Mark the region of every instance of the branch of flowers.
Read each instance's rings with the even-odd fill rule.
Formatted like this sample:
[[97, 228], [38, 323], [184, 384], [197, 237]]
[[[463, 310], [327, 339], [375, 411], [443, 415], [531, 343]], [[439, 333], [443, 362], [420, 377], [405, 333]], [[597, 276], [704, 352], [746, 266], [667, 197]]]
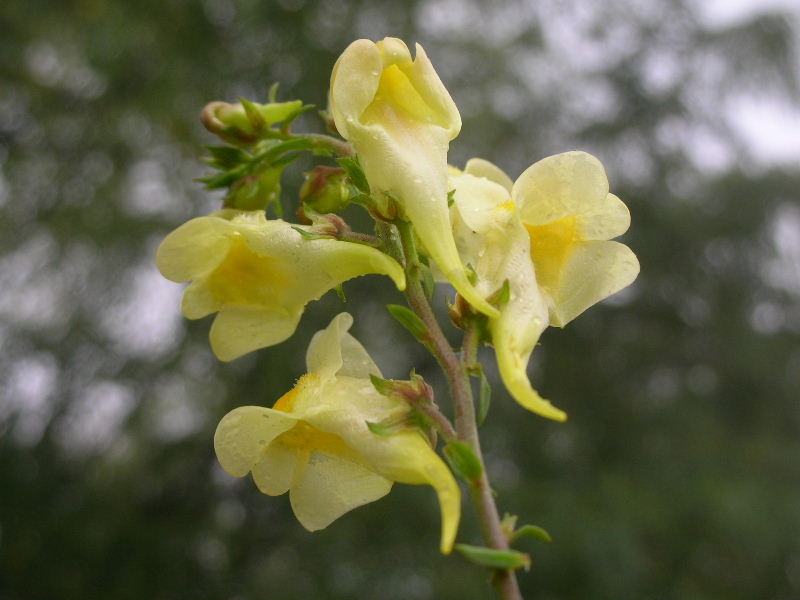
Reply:
[[[458, 357], [442, 331], [429, 303], [422, 284], [419, 260], [410, 223], [398, 220], [396, 224], [405, 260], [407, 283], [405, 294], [410, 307], [426, 326], [430, 337], [427, 347], [439, 363], [448, 381], [454, 406], [457, 437], [469, 445], [482, 466], [481, 476], [470, 486], [486, 543], [494, 549], [508, 549], [508, 541], [502, 529], [499, 516], [487, 474], [479, 442], [471, 385], [467, 368], [474, 360], [477, 350], [477, 331], [468, 331], [475, 326], [471, 322], [465, 337], [470, 346], [467, 350], [475, 349], [471, 356]], [[499, 596], [505, 600], [522, 600], [515, 573], [511, 570], [496, 570], [492, 581]]]

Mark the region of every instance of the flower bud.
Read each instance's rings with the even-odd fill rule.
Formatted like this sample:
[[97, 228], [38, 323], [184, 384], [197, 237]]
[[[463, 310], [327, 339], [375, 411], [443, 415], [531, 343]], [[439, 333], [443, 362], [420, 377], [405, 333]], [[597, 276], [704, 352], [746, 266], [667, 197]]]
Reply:
[[279, 103], [257, 104], [243, 99], [238, 103], [233, 104], [217, 101], [207, 104], [202, 111], [201, 120], [206, 129], [232, 144], [247, 145], [255, 143], [259, 138], [262, 131], [289, 118], [304, 106], [300, 100]]
[[268, 169], [261, 173], [242, 177], [233, 184], [229, 193], [225, 198], [223, 207], [241, 210], [264, 210], [270, 203], [279, 202], [281, 189], [280, 180], [283, 168]]
[[343, 168], [324, 166], [318, 166], [305, 175], [306, 179], [299, 192], [301, 201], [314, 211], [321, 214], [342, 211], [350, 202], [350, 189], [346, 181], [347, 177]]

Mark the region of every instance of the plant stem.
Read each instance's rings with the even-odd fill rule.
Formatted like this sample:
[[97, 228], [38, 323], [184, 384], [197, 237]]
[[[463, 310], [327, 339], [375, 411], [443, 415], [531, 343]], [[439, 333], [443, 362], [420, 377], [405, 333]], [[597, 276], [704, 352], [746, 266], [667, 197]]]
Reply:
[[303, 137], [311, 141], [314, 147], [326, 147], [328, 148], [340, 156], [347, 156], [345, 157], [355, 156], [355, 152], [352, 146], [347, 142], [325, 134], [305, 133], [297, 136], [299, 137]]
[[[454, 405], [455, 427], [458, 439], [468, 444], [483, 467], [481, 477], [470, 486], [486, 543], [493, 549], [508, 549], [508, 541], [503, 531], [482, 455], [476, 421], [473, 397], [467, 366], [474, 363], [477, 352], [477, 331], [471, 326], [465, 332], [463, 354], [459, 358], [442, 331], [425, 294], [421, 278], [421, 268], [410, 223], [398, 220], [397, 227], [403, 252], [407, 280], [406, 295], [410, 307], [427, 327], [431, 339], [426, 345], [438, 362], [447, 379]], [[495, 570], [492, 582], [499, 596], [505, 600], [523, 600], [513, 570]]]

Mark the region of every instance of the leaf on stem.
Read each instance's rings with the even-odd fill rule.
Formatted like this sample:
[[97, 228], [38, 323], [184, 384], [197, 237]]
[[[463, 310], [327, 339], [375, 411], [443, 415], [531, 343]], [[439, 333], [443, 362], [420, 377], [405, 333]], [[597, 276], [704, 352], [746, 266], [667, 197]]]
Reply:
[[444, 453], [453, 471], [462, 479], [470, 485], [474, 485], [483, 473], [483, 466], [468, 444], [459, 440], [451, 440], [443, 448]]
[[479, 374], [480, 383], [479, 384], [479, 395], [477, 417], [477, 425], [480, 427], [484, 422], [491, 404], [491, 386], [481, 366]]
[[338, 164], [345, 170], [347, 176], [356, 188], [365, 195], [369, 196], [370, 190], [368, 182], [363, 170], [357, 157], [345, 157], [337, 159]]
[[385, 307], [397, 321], [412, 333], [416, 339], [422, 342], [426, 342], [431, 338], [426, 325], [413, 311], [401, 305], [390, 304]]
[[552, 542], [552, 538], [546, 530], [539, 526], [527, 524], [521, 527], [513, 532], [509, 539], [509, 542], [513, 542], [523, 537], [533, 537], [542, 541], [548, 542]]
[[453, 547], [463, 556], [472, 563], [485, 567], [493, 569], [514, 570], [521, 567], [527, 570], [530, 568], [531, 561], [529, 555], [511, 549], [501, 550], [485, 547], [462, 544], [457, 544]]

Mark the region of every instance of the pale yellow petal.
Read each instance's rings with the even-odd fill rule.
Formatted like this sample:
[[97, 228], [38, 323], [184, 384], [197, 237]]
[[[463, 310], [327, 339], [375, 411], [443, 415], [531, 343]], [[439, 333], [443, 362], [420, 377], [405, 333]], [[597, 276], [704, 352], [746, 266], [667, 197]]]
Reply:
[[623, 234], [629, 228], [631, 219], [629, 209], [617, 196], [609, 193], [605, 201], [595, 210], [576, 216], [576, 226], [583, 240], [609, 240]]
[[639, 272], [639, 263], [633, 252], [625, 245], [611, 241], [591, 241], [578, 244], [564, 264], [558, 287], [550, 291], [553, 303], [551, 310], [551, 324], [562, 327], [594, 304], [624, 288], [634, 281]]
[[323, 382], [336, 375], [343, 365], [343, 361], [341, 353], [341, 338], [353, 324], [353, 317], [348, 313], [341, 313], [332, 319], [331, 323], [324, 329], [315, 333], [310, 342], [306, 354], [307, 372], [317, 374]]
[[313, 452], [309, 458], [309, 462], [290, 490], [291, 505], [297, 518], [307, 530], [312, 531], [323, 529], [340, 516], [357, 507], [379, 499], [390, 491], [392, 482], [376, 473], [362, 463], [347, 459], [335, 454], [323, 452]]
[[473, 176], [487, 179], [503, 187], [506, 191], [510, 193], [513, 186], [513, 182], [507, 174], [498, 167], [489, 161], [479, 158], [471, 158], [466, 164], [464, 172]]
[[207, 216], [193, 219], [180, 226], [166, 237], [157, 250], [156, 259], [157, 267], [165, 278], [178, 282], [183, 282], [202, 277], [215, 269], [224, 259], [231, 244], [231, 230], [228, 222], [215, 216]]
[[209, 288], [203, 280], [198, 281], [194, 281], [188, 286], [184, 292], [182, 300], [182, 311], [185, 317], [189, 319], [199, 319], [219, 310], [220, 306], [220, 302], [212, 295]]
[[307, 372], [318, 374], [323, 381], [337, 375], [368, 379], [371, 374], [382, 376], [380, 371], [362, 345], [347, 332], [352, 324], [352, 316], [347, 313], [341, 313], [334, 318], [326, 329], [318, 332], [313, 336], [308, 348], [306, 356]]
[[512, 346], [507, 343], [498, 343], [495, 348], [500, 374], [505, 387], [516, 401], [525, 408], [544, 417], [559, 421], [565, 421], [567, 417], [563, 411], [555, 407], [547, 400], [541, 397], [531, 384], [526, 372], [527, 362], [530, 352], [526, 356], [524, 352], [515, 352]]
[[584, 152], [572, 151], [545, 158], [537, 162], [522, 173], [513, 186], [512, 199], [517, 206], [522, 220], [527, 225], [543, 225], [559, 219], [596, 210], [606, 199], [609, 190], [607, 177], [604, 168], [597, 158]]
[[424, 101], [433, 111], [436, 116], [435, 122], [443, 127], [448, 132], [450, 139], [455, 138], [460, 131], [462, 123], [460, 115], [455, 103], [439, 77], [426, 53], [421, 45], [417, 43], [415, 47], [415, 58], [412, 65], [402, 68]]
[[[307, 277], [308, 285], [321, 284], [324, 280], [328, 286], [325, 291], [343, 282], [355, 277], [370, 274], [383, 274], [390, 277], [400, 291], [405, 290], [405, 274], [398, 262], [384, 253], [374, 248], [361, 244], [328, 239], [304, 240], [298, 259], [302, 256], [303, 266], [309, 270]], [[303, 273], [299, 269], [298, 275], [303, 281]]]
[[265, 450], [276, 437], [295, 426], [297, 419], [289, 414], [264, 407], [244, 406], [229, 412], [218, 425], [214, 438], [214, 446], [219, 462], [226, 471], [236, 477], [244, 476], [263, 458]]
[[372, 101], [377, 91], [383, 66], [381, 53], [373, 41], [361, 39], [353, 42], [347, 47], [335, 64], [332, 72], [330, 88], [330, 107], [338, 131], [346, 140], [351, 138], [350, 126], [358, 126], [358, 121], [366, 108]]
[[224, 306], [213, 322], [209, 335], [212, 349], [218, 359], [225, 362], [233, 360], [251, 351], [280, 343], [292, 335], [296, 329], [302, 312], [302, 306], [290, 312], [276, 312], [256, 306]]
[[514, 212], [514, 207], [510, 200], [509, 192], [501, 185], [486, 178], [467, 173], [450, 177], [450, 186], [454, 191], [453, 195], [454, 203], [450, 212], [457, 211], [458, 215], [471, 232], [484, 235], [493, 229], [503, 229]]
[[302, 470], [304, 465], [300, 463], [300, 453], [294, 448], [290, 448], [278, 441], [274, 441], [265, 450], [261, 459], [252, 467], [252, 474], [254, 481], [261, 492], [271, 496], [281, 495], [289, 490], [295, 479], [298, 469]]

